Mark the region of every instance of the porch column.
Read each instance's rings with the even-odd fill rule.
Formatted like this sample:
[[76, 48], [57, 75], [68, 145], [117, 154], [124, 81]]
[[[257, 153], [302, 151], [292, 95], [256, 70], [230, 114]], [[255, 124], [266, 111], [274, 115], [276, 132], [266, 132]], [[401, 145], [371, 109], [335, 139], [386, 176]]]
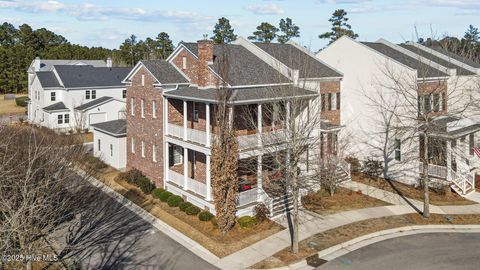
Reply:
[[260, 202], [263, 200], [263, 184], [262, 165], [262, 155], [259, 155], [257, 158], [257, 201]]
[[210, 120], [210, 104], [208, 103], [206, 103], [206, 138], [206, 147], [210, 147], [211, 143], [211, 139]]
[[233, 107], [229, 107], [228, 110], [229, 125], [232, 126], [233, 126]]
[[184, 183], [183, 188], [186, 190], [188, 190], [188, 165], [189, 161], [188, 156], [188, 149], [185, 147], [183, 147], [184, 151], [183, 161], [184, 165]]
[[286, 121], [287, 129], [289, 132], [290, 128], [290, 119], [291, 121], [290, 116], [290, 101], [287, 101], [286, 106]]
[[165, 177], [163, 182], [164, 188], [165, 190], [166, 184], [166, 183], [169, 179], [169, 159], [170, 161], [169, 154], [169, 143], [167, 142], [165, 142], [163, 151], [164, 159], [164, 177]]
[[447, 170], [447, 181], [451, 181], [452, 180], [451, 171], [452, 161], [451, 156], [452, 158], [451, 140], [447, 140], [446, 143], [446, 152]]
[[186, 142], [187, 138], [187, 101], [183, 101], [183, 118], [184, 134], [184, 139]]
[[211, 166], [210, 162], [211, 158], [207, 153], [206, 158], [206, 199], [207, 201], [211, 201], [212, 200], [212, 196], [211, 179]]
[[169, 102], [167, 97], [164, 97], [164, 104], [163, 108], [164, 114], [163, 112], [164, 118], [163, 122], [164, 124], [164, 134], [167, 135], [168, 135], [168, 108]]
[[262, 115], [262, 104], [258, 104], [257, 106], [258, 110], [257, 115], [257, 132], [258, 142], [258, 146], [262, 146], [262, 138], [261, 138], [263, 130]]

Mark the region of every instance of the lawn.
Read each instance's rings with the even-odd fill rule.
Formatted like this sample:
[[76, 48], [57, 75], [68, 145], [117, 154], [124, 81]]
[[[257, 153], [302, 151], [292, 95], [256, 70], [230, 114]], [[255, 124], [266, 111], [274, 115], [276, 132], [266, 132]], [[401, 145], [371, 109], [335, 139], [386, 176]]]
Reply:
[[322, 250], [342, 243], [358, 237], [379, 231], [401, 227], [413, 225], [442, 224], [457, 224], [461, 225], [472, 224], [480, 224], [480, 215], [444, 215], [432, 214], [428, 220], [417, 214], [407, 214], [405, 215], [386, 217], [371, 219], [353, 223], [320, 233], [310, 237], [300, 242], [300, 249], [298, 254], [292, 254], [288, 247], [270, 257], [250, 267], [256, 269], [265, 269], [290, 265], [313, 255]]
[[356, 192], [339, 186], [332, 197], [325, 189], [323, 189], [315, 193], [310, 193], [302, 199], [302, 204], [306, 210], [312, 211], [321, 215], [326, 215], [344, 211], [347, 211], [357, 209], [390, 205], [387, 203], [382, 201], [368, 196], [360, 192]]
[[[400, 193], [409, 198], [421, 201], [423, 201], [423, 190], [395, 181], [388, 181], [382, 178], [376, 179], [372, 179], [367, 177], [360, 173], [355, 173], [357, 174], [352, 174], [352, 180], [358, 182], [371, 186], [395, 193]], [[476, 203], [467, 199], [448, 189], [444, 194], [438, 193], [434, 190], [430, 190], [430, 203], [434, 205], [440, 206], [449, 205], [467, 205], [476, 204]]]
[[[15, 99], [11, 100], [6, 100], [4, 99], [4, 95], [0, 95], [0, 115], [20, 114], [25, 114], [26, 110], [26, 108], [25, 107], [17, 106], [16, 103]], [[17, 95], [17, 97], [23, 96], [27, 96], [25, 95]]]
[[223, 257], [249, 246], [263, 239], [284, 229], [283, 227], [272, 221], [268, 221], [258, 224], [251, 228], [241, 228], [237, 225], [229, 232], [223, 236], [216, 227], [210, 222], [203, 222], [198, 219], [198, 216], [190, 216], [181, 211], [176, 207], [170, 207], [165, 203], [153, 198], [151, 195], [146, 195], [138, 188], [126, 182], [116, 179], [119, 173], [118, 171], [110, 167], [100, 173], [97, 178], [133, 202], [174, 228], [200, 244], [219, 257]]

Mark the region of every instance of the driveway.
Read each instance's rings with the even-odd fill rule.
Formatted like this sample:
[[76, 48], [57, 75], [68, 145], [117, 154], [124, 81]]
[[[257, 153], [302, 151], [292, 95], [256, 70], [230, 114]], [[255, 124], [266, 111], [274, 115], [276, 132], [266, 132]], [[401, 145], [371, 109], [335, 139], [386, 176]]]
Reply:
[[110, 197], [88, 183], [77, 183], [75, 186], [77, 197], [76, 207], [81, 208], [77, 213], [75, 219], [65, 224], [62, 229], [58, 230], [53, 237], [62, 247], [68, 242], [72, 248], [64, 249], [65, 257], [69, 257], [73, 260], [80, 261], [85, 269], [170, 269], [216, 269], [214, 267], [151, 225]]
[[418, 270], [465, 269], [479, 269], [479, 263], [478, 256], [480, 253], [480, 233], [427, 233], [400, 237], [379, 242], [359, 249], [337, 258], [317, 268], [321, 270], [344, 269], [366, 270], [385, 269], [391, 270], [400, 269]]

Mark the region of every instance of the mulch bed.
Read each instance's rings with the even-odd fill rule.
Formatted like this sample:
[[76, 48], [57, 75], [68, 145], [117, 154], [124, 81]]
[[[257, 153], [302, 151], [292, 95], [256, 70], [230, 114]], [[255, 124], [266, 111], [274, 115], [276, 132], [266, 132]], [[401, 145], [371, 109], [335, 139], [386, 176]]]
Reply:
[[390, 205], [387, 203], [364, 194], [340, 187], [339, 186], [332, 197], [325, 189], [323, 189], [315, 193], [311, 193], [302, 199], [302, 204], [306, 210], [312, 211], [321, 215], [326, 215], [344, 211], [347, 211], [357, 209]]
[[[423, 190], [416, 188], [412, 186], [395, 181], [388, 181], [382, 178], [374, 179], [369, 178], [360, 173], [355, 173], [357, 174], [352, 174], [352, 180], [358, 182], [381, 189], [398, 194], [398, 192], [409, 198], [421, 201], [423, 201]], [[471, 205], [477, 203], [467, 199], [448, 189], [445, 190], [444, 194], [437, 193], [434, 189], [430, 189], [430, 203], [434, 205], [440, 206], [447, 205]]]

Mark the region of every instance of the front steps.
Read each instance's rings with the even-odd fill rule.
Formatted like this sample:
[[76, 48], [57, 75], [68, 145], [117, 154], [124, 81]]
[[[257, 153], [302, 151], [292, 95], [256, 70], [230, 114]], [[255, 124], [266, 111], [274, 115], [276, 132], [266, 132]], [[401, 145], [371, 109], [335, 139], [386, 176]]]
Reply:
[[472, 187], [472, 185], [467, 182], [466, 184], [466, 188], [465, 195], [462, 191], [457, 185], [453, 184], [450, 185], [450, 186], [455, 192], [461, 196], [466, 198], [470, 195], [474, 193], [476, 191], [474, 187]]

